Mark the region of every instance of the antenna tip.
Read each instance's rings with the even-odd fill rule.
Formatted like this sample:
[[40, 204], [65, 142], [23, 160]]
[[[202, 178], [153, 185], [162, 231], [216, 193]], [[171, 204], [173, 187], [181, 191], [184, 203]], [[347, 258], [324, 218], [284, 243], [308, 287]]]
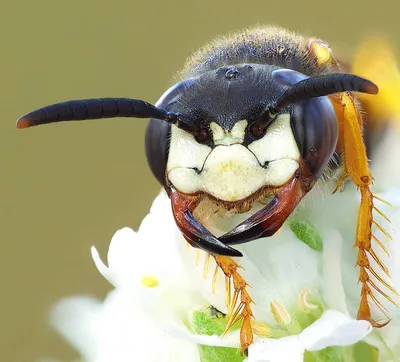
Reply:
[[30, 119], [25, 116], [21, 116], [16, 122], [16, 125], [18, 129], [28, 128], [28, 127], [32, 126]]
[[378, 86], [374, 83], [368, 80], [366, 80], [362, 87], [363, 88], [363, 92], [366, 93], [374, 95], [378, 94], [379, 90]]

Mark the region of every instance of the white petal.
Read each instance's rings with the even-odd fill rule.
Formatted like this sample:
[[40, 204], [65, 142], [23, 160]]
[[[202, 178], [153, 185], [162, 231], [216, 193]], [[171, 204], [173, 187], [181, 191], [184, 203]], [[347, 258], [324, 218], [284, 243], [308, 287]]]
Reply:
[[249, 353], [248, 362], [303, 362], [304, 350], [305, 352], [304, 345], [299, 340], [298, 336], [290, 336], [278, 339], [262, 339], [253, 344], [249, 348]]
[[115, 285], [114, 282], [112, 272], [103, 262], [101, 259], [99, 254], [95, 246], [91, 246], [91, 254], [94, 262], [98, 270], [103, 277], [108, 280], [111, 284]]
[[400, 137], [399, 129], [390, 128], [385, 131], [383, 140], [380, 141], [372, 156], [372, 165], [373, 175], [375, 175], [379, 184], [389, 187], [395, 185], [399, 186], [400, 180], [400, 167], [396, 166], [400, 157], [400, 148], [399, 135]]
[[50, 316], [50, 324], [69, 341], [80, 353], [86, 361], [94, 361], [97, 355], [99, 348], [99, 338], [101, 319], [102, 304], [96, 299], [88, 297], [72, 297], [60, 301], [52, 310]]
[[311, 351], [320, 350], [329, 346], [344, 346], [353, 344], [359, 341], [372, 331], [372, 327], [369, 322], [361, 320], [355, 320], [335, 310], [329, 310], [324, 312], [320, 319], [302, 331], [299, 337], [307, 350]]
[[137, 286], [139, 283], [142, 275], [141, 272], [141, 263], [146, 262], [142, 258], [135, 261], [135, 246], [139, 244], [139, 241], [136, 233], [131, 229], [127, 227], [119, 230], [114, 234], [110, 243], [107, 259], [108, 259], [108, 268], [102, 261], [97, 250], [94, 246], [91, 249], [92, 257], [99, 272], [115, 287], [120, 286], [125, 284], [133, 286]]
[[140, 235], [128, 227], [126, 227], [117, 231], [112, 238], [107, 256], [109, 269], [112, 279], [112, 284], [116, 287], [124, 286], [137, 287], [140, 283], [141, 278], [147, 271], [147, 258], [136, 256], [143, 255], [141, 251], [146, 240], [140, 237]]
[[325, 239], [323, 251], [323, 269], [322, 290], [323, 298], [327, 307], [330, 308], [335, 309], [344, 313], [348, 313], [346, 305], [346, 298], [342, 280], [342, 236], [337, 230], [332, 230], [324, 234], [328, 236]]
[[135, 243], [139, 243], [139, 240], [137, 240], [137, 233], [130, 228], [128, 226], [117, 231], [114, 235], [111, 240], [107, 257], [109, 267], [115, 269], [119, 267], [121, 263], [123, 264], [127, 262], [126, 258], [131, 258], [134, 256], [130, 254], [131, 248], [135, 246]]
[[178, 328], [172, 326], [168, 326], [165, 330], [170, 335], [180, 339], [188, 341], [193, 343], [206, 345], [220, 347], [240, 348], [240, 330], [229, 332], [226, 336], [222, 337], [217, 335], [200, 335], [188, 332]]
[[137, 303], [137, 295], [128, 290], [116, 290], [108, 296], [103, 308], [100, 342], [99, 359], [95, 362], [130, 362], [134, 361], [147, 362], [187, 362], [191, 361], [198, 362], [199, 358], [198, 350], [196, 345], [170, 337], [160, 326], [157, 319], [152, 319]]
[[[55, 307], [51, 315], [51, 323], [78, 351], [86, 362], [130, 362], [134, 361], [147, 362], [200, 362], [199, 353], [196, 344], [172, 337], [162, 328], [164, 323], [162, 319], [164, 312], [168, 311], [166, 307], [157, 309], [157, 300], [152, 298], [152, 294], [140, 293], [129, 290], [117, 289], [110, 293], [102, 304], [97, 300], [85, 297], [75, 297], [64, 300]], [[165, 319], [170, 320], [170, 316], [166, 314]], [[152, 290], [143, 288], [145, 292]], [[156, 312], [155, 318], [152, 312]], [[145, 311], [148, 306], [149, 310]]]
[[393, 343], [391, 343], [392, 334], [390, 334], [388, 339], [382, 337], [378, 329], [374, 329], [374, 331], [369, 334], [364, 338], [364, 342], [376, 347], [379, 351], [379, 362], [391, 362], [398, 361], [397, 356], [399, 356], [398, 352], [400, 347], [400, 343], [398, 337], [398, 333], [394, 336]]

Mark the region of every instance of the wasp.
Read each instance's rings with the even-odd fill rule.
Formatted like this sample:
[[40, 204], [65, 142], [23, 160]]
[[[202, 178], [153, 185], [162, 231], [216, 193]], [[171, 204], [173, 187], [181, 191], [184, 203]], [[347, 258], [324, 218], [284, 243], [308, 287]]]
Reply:
[[[378, 87], [369, 80], [344, 72], [345, 66], [340, 63], [327, 43], [317, 38], [306, 38], [278, 28], [260, 27], [221, 38], [200, 50], [190, 58], [180, 75], [180, 80], [163, 94], [155, 105], [137, 99], [109, 98], [74, 100], [43, 107], [19, 118], [17, 122], [18, 129], [55, 122], [120, 117], [149, 118], [145, 139], [146, 153], [150, 169], [169, 196], [175, 221], [183, 236], [191, 246], [207, 251], [232, 284], [234, 291], [233, 299], [236, 306], [227, 328], [242, 320], [240, 335], [242, 351], [253, 342], [252, 321], [252, 300], [247, 290], [247, 284], [238, 271], [237, 258], [243, 255], [232, 246], [275, 234], [282, 226], [300, 202], [319, 180], [331, 172], [330, 164], [335, 157], [341, 160], [337, 189], [349, 178], [361, 194], [355, 241], [361, 291], [358, 318], [367, 320], [377, 327], [383, 327], [387, 322], [379, 324], [371, 315], [370, 303], [380, 306], [375, 294], [379, 293], [390, 299], [370, 278], [370, 273], [390, 289], [371, 266], [370, 257], [383, 271], [387, 270], [371, 247], [373, 216], [376, 198], [370, 189], [373, 181], [369, 167], [362, 132], [363, 121], [355, 92], [378, 94]], [[212, 232], [198, 210], [210, 205], [226, 212], [224, 218], [251, 211], [251, 216], [218, 238]]]

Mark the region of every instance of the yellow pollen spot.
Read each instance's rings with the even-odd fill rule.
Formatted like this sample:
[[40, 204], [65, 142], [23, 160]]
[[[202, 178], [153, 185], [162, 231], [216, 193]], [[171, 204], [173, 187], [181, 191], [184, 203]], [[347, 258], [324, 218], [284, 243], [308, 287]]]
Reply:
[[327, 64], [331, 61], [331, 52], [329, 48], [325, 43], [318, 41], [314, 41], [311, 45], [311, 49], [312, 49], [315, 55], [317, 60], [318, 66], [323, 66]]
[[266, 323], [256, 322], [258, 321], [251, 320], [251, 323], [252, 329], [254, 333], [255, 334], [261, 337], [268, 338], [272, 336], [271, 329]]
[[288, 324], [291, 322], [291, 318], [289, 313], [288, 312], [282, 304], [275, 300], [270, 303], [270, 309], [273, 316], [276, 322], [280, 324]]
[[145, 276], [143, 276], [141, 280], [141, 283], [144, 287], [151, 288], [157, 287], [159, 284], [158, 280], [155, 276], [147, 275]]
[[309, 289], [305, 289], [300, 292], [298, 300], [298, 307], [304, 312], [310, 312], [310, 310], [314, 310], [318, 308], [318, 306], [308, 301], [310, 294], [311, 296], [311, 292]]

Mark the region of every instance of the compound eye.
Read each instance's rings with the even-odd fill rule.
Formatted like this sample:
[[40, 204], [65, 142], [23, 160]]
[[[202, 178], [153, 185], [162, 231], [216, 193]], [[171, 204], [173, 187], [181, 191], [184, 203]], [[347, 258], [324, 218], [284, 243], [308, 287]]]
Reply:
[[208, 129], [204, 127], [200, 127], [196, 133], [195, 138], [199, 143], [205, 143], [209, 140], [210, 134], [209, 130]]
[[[165, 187], [167, 187], [165, 175], [169, 149], [171, 126], [169, 123], [161, 121], [157, 119], [150, 119], [147, 127], [145, 143], [147, 160], [150, 168], [157, 180]], [[197, 78], [190, 78], [176, 84], [167, 90], [161, 97], [156, 104], [157, 107], [164, 109], [169, 105], [177, 101], [184, 91], [192, 86], [196, 82]]]
[[328, 97], [320, 97], [297, 103], [293, 108], [291, 114], [291, 126], [300, 152], [305, 162], [308, 166], [311, 172], [317, 177], [321, 175], [336, 149], [338, 134], [338, 123], [336, 114], [332, 104]]

